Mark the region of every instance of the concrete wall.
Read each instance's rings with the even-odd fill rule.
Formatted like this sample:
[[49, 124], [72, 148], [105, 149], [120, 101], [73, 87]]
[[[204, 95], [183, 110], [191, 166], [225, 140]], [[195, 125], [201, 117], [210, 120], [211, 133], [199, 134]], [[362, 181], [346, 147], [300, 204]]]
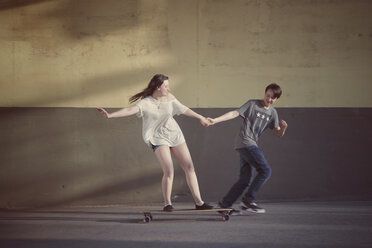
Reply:
[[[260, 194], [260, 200], [352, 199], [360, 200], [372, 199], [368, 149], [371, 145], [372, 135], [367, 124], [371, 122], [372, 58], [372, 2], [367, 0], [276, 0], [272, 1], [244, 0], [156, 0], [58, 0], [5, 0], [0, 2], [0, 154], [2, 171], [0, 175], [0, 208], [37, 207], [58, 204], [112, 204], [148, 202], [161, 202], [160, 182], [161, 170], [154, 156], [141, 140], [141, 121], [135, 117], [112, 120], [103, 119], [93, 107], [100, 106], [115, 108], [128, 106], [127, 98], [144, 88], [154, 73], [163, 73], [170, 76], [172, 91], [184, 104], [207, 116], [216, 116], [241, 105], [248, 99], [262, 97], [264, 88], [269, 82], [278, 82], [285, 92], [276, 105], [281, 118], [286, 119], [290, 126], [285, 138], [279, 139], [265, 132], [260, 144], [273, 168], [273, 176]], [[206, 129], [195, 120], [182, 117], [177, 119], [183, 129], [196, 166], [202, 192], [205, 200], [218, 201], [237, 177], [239, 159], [231, 147], [240, 122], [236, 120]], [[178, 200], [190, 200], [182, 172], [177, 170], [173, 194], [179, 196]]]
[[127, 98], [144, 88], [153, 74], [160, 72], [170, 76], [173, 90], [176, 96], [189, 107], [237, 107], [248, 98], [261, 97], [262, 89], [269, 82], [276, 81], [285, 89], [283, 99], [278, 103], [278, 107], [372, 107], [369, 93], [372, 89], [370, 81], [371, 76], [372, 48], [371, 36], [372, 20], [371, 14], [372, 4], [370, 0], [232, 0], [154, 0], [22, 0], [12, 1], [0, 1], [0, 46], [0, 79], [1, 85], [0, 106], [23, 107], [93, 107], [97, 106], [122, 107], [128, 105]]
[[[141, 120], [136, 117], [106, 120], [95, 109], [65, 108], [0, 108], [1, 153], [0, 196], [1, 207], [8, 208], [46, 206], [59, 204], [70, 205], [97, 205], [154, 202], [162, 203], [161, 188], [161, 169], [151, 149], [142, 142], [141, 131]], [[372, 130], [368, 127], [372, 120], [372, 109], [316, 108], [306, 109], [278, 108], [279, 116], [288, 121], [290, 127], [283, 138], [278, 138], [271, 132], [265, 132], [261, 139], [260, 144], [273, 170], [272, 176], [259, 195], [260, 200], [372, 200], [370, 175], [372, 171], [368, 149], [371, 145]], [[239, 170], [239, 158], [233, 148], [234, 139], [242, 121], [238, 119], [207, 128], [202, 127], [196, 120], [180, 116], [177, 120], [183, 130], [195, 164], [203, 197], [209, 201], [217, 201], [222, 197], [237, 178]], [[180, 201], [192, 201], [183, 173], [175, 160], [176, 171], [173, 194]], [[204, 109], [194, 109], [205, 116], [216, 116], [232, 109]]]

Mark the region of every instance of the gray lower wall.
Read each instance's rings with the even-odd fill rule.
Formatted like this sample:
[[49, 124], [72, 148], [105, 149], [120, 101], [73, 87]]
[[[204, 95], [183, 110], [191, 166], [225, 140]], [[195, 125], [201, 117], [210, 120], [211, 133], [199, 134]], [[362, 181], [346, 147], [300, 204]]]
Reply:
[[[162, 203], [161, 186], [161, 169], [152, 152], [142, 141], [141, 130], [141, 120], [134, 116], [126, 118], [106, 120], [95, 109], [71, 108], [0, 108], [0, 151], [1, 163], [0, 186], [0, 208], [17, 208], [40, 207], [56, 205], [98, 205], [157, 202]], [[326, 200], [372, 200], [372, 181], [369, 177], [372, 173], [369, 150], [372, 143], [372, 132], [369, 126], [372, 121], [372, 108], [278, 108], [279, 118], [287, 120], [289, 127], [285, 137], [278, 138], [270, 131], [265, 132], [261, 138], [260, 145], [273, 170], [272, 177], [263, 188], [258, 197], [261, 201]], [[232, 146], [241, 121], [239, 118], [207, 128], [202, 127], [197, 120], [181, 116], [176, 118], [183, 130], [195, 164], [200, 186], [204, 200], [216, 202], [224, 195], [237, 178], [239, 170], [239, 158]], [[176, 201], [192, 201], [182, 172], [175, 160], [176, 171], [173, 194]], [[193, 109], [203, 115], [214, 117], [231, 109]]]

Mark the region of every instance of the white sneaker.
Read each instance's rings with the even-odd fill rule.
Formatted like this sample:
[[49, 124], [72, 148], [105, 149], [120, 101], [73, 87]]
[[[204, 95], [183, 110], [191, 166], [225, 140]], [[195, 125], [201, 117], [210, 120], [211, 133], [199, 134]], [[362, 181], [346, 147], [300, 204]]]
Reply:
[[246, 201], [242, 201], [240, 204], [240, 208], [244, 211], [255, 213], [265, 213], [266, 211], [266, 210], [260, 207], [255, 203], [250, 203]]

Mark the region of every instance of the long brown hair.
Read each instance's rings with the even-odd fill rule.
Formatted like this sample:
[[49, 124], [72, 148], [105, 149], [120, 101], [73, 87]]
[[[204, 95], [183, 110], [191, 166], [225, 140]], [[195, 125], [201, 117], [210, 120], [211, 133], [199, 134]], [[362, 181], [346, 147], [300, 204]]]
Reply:
[[153, 77], [146, 88], [140, 92], [130, 97], [129, 102], [132, 103], [136, 102], [136, 101], [144, 98], [153, 94], [153, 92], [161, 86], [165, 80], [168, 80], [168, 77], [162, 74], [157, 74], [153, 76]]

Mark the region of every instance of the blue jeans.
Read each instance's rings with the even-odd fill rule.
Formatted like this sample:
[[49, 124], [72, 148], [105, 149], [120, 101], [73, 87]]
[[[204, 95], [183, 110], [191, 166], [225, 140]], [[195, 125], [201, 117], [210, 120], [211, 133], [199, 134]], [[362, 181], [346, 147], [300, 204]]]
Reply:
[[[244, 195], [242, 199], [243, 201], [247, 201], [251, 203], [255, 201], [257, 193], [269, 178], [271, 175], [271, 169], [261, 150], [256, 146], [249, 146], [251, 147], [237, 149], [240, 155], [240, 175], [238, 180], [231, 188], [227, 194], [223, 199], [221, 203], [225, 207], [231, 207], [236, 200], [241, 196], [247, 187], [249, 187], [247, 191]], [[254, 170], [254, 168], [257, 172], [257, 174], [253, 181], [252, 181]]]

